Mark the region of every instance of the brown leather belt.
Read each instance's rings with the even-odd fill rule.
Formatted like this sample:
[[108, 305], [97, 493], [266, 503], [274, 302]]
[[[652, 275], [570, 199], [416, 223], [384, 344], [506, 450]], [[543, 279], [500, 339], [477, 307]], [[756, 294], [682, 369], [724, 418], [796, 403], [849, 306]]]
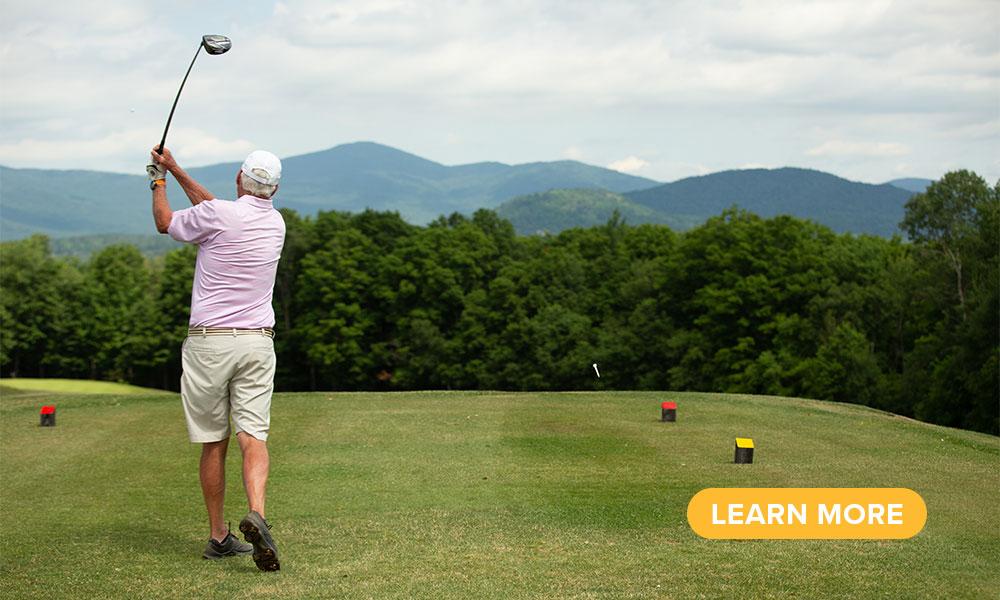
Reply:
[[228, 335], [232, 336], [243, 335], [263, 335], [272, 338], [276, 337], [273, 328], [254, 328], [250, 329], [244, 328], [203, 327], [202, 327], [189, 328], [188, 336]]

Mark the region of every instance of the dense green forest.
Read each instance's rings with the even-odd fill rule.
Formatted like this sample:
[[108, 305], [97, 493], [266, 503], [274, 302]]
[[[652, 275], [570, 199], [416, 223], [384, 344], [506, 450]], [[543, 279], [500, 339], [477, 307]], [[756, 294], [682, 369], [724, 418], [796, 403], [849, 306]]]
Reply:
[[[324, 213], [308, 218], [283, 210], [288, 231], [274, 293], [280, 390], [506, 389], [513, 390], [626, 389], [703, 390], [798, 396], [860, 403], [937, 423], [997, 433], [1000, 402], [1000, 183], [992, 187], [974, 173], [957, 170], [909, 200], [901, 229], [908, 240], [838, 234], [821, 225], [785, 216], [766, 219], [733, 208], [682, 234], [660, 225], [629, 226], [616, 216], [602, 226], [570, 229], [556, 236], [517, 237], [510, 223], [483, 209], [468, 218], [455, 213], [423, 227], [407, 224], [396, 212]], [[53, 257], [47, 237], [0, 243], [0, 371], [4, 375], [100, 378], [177, 389], [180, 372], [180, 346], [186, 331], [196, 247], [184, 247], [150, 260], [131, 245], [109, 246], [86, 260]], [[600, 380], [590, 365], [600, 364]]]

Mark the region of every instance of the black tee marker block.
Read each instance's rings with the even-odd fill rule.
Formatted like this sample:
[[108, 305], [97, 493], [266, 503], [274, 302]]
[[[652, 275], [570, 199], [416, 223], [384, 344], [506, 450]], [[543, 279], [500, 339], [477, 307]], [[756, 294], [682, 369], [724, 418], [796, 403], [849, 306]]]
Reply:
[[40, 413], [40, 426], [47, 426], [54, 427], [56, 424], [56, 411], [55, 406], [48, 405], [50, 406], [42, 406]]
[[734, 460], [735, 464], [750, 464], [753, 462], [754, 444], [753, 440], [749, 438], [736, 438], [735, 456]]
[[661, 421], [666, 422], [676, 422], [676, 402], [664, 401], [661, 405]]

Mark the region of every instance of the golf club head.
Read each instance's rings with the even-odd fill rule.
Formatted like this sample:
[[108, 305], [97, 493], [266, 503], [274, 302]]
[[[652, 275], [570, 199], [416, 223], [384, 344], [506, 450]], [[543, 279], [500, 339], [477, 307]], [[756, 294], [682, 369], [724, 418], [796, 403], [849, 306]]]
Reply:
[[221, 35], [204, 35], [202, 39], [202, 45], [208, 54], [217, 55], [222, 54], [226, 52], [230, 49], [232, 44], [230, 39], [228, 37]]

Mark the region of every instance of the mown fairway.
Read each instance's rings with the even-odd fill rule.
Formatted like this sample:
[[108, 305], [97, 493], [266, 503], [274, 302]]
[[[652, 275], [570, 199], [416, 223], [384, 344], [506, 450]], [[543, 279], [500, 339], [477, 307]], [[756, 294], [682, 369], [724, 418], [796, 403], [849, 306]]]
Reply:
[[120, 395], [139, 394], [153, 394], [160, 393], [159, 390], [115, 382], [51, 378], [1, 378], [0, 383], [0, 388], [11, 388], [11, 392], [23, 392], [93, 394], [116, 394]]
[[[50, 395], [2, 390], [2, 595], [6, 597], [179, 597], [509, 598], [726, 597], [995, 597], [1000, 589], [1000, 439], [927, 425], [854, 406], [777, 398], [705, 394], [605, 393], [346, 393], [278, 394], [274, 399], [268, 513], [284, 560], [279, 573], [258, 573], [249, 557], [210, 563], [199, 558], [208, 535], [196, 472], [199, 449], [187, 442], [179, 399], [176, 395]], [[697, 490], [712, 486], [909, 487], [923, 495], [929, 511], [926, 529], [910, 541], [702, 541], [688, 529], [686, 503]], [[226, 514], [235, 527], [245, 510], [234, 443], [231, 450]], [[757, 443], [756, 465], [731, 465], [733, 437], [752, 436]], [[38, 428], [38, 406], [50, 402], [58, 405], [58, 427]], [[659, 423], [659, 402], [665, 398], [679, 401], [678, 423]]]

